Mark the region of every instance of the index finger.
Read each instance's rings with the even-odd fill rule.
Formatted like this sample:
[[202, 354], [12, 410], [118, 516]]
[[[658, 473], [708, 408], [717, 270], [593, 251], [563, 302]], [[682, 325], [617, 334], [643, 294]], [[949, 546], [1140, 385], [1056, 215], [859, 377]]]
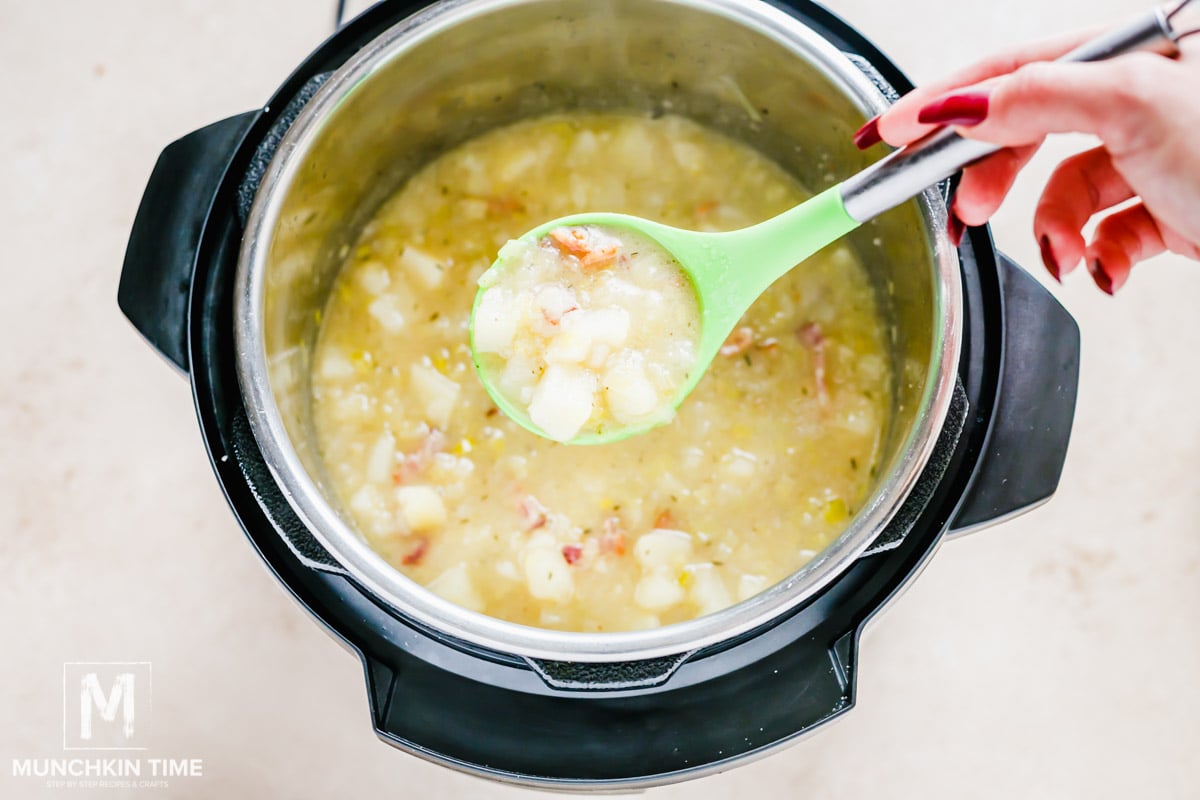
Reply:
[[883, 140], [894, 146], [905, 145], [924, 136], [939, 126], [918, 123], [917, 117], [921, 109], [931, 101], [953, 90], [976, 84], [1011, 73], [1027, 63], [1057, 59], [1098, 35], [1104, 30], [1093, 28], [1026, 45], [999, 53], [965, 68], [947, 78], [918, 88], [906, 95], [879, 118], [878, 128]]

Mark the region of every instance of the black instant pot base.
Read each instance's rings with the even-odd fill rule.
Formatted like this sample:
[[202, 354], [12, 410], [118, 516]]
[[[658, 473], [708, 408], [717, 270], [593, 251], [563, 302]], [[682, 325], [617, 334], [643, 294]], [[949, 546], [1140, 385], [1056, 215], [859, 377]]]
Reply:
[[[973, 231], [961, 250], [966, 309], [961, 381], [969, 407], [957, 445], [944, 458], [948, 478], [937, 483], [907, 536], [895, 548], [861, 559], [817, 597], [782, 622], [695, 655], [662, 686], [627, 691], [587, 692], [552, 689], [524, 660], [451, 641], [394, 616], [345, 576], [311, 566], [315, 555], [293, 552], [279, 531], [304, 529], [272, 482], [248, 427], [235, 369], [231, 295], [240, 239], [237, 187], [278, 114], [311, 76], [333, 69], [366, 42], [420, 5], [393, 2], [377, 5], [328, 42], [291, 77], [264, 113], [246, 121], [248, 132], [220, 186], [201, 241], [190, 302], [189, 351], [197, 411], [216, 474], [250, 541], [284, 586], [332, 633], [362, 655], [374, 725], [382, 737], [410, 752], [458, 768], [499, 779], [565, 788], [599, 782], [648, 785], [718, 770], [747, 755], [783, 744], [853, 706], [857, 639], [865, 622], [905, 585], [935, 548], [965, 490], [988, 429], [999, 368], [999, 336], [984, 333], [1003, 328], [998, 268], [986, 229]], [[864, 56], [901, 92], [910, 85], [881, 54], [837, 18], [811, 3], [795, 0], [787, 8], [844, 50]]]

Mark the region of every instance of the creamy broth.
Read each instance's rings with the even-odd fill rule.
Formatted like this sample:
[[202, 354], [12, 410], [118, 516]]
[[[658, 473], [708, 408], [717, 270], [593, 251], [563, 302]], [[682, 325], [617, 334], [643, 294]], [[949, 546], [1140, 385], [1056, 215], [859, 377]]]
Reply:
[[572, 631], [620, 631], [660, 626], [707, 614], [754, 595], [795, 571], [840, 534], [873, 483], [890, 406], [891, 378], [883, 327], [866, 273], [846, 244], [830, 247], [782, 279], [755, 304], [672, 423], [627, 441], [592, 448], [558, 444], [523, 430], [496, 410], [474, 373], [467, 329], [478, 280], [507, 241], [549, 219], [587, 211], [623, 212], [697, 230], [730, 230], [758, 223], [805, 199], [807, 193], [772, 162], [744, 145], [681, 118], [578, 114], [526, 121], [471, 140], [430, 163], [379, 210], [348, 255], [322, 316], [312, 378], [314, 420], [327, 473], [348, 514], [370, 546], [412, 579], [462, 606], [518, 623]]

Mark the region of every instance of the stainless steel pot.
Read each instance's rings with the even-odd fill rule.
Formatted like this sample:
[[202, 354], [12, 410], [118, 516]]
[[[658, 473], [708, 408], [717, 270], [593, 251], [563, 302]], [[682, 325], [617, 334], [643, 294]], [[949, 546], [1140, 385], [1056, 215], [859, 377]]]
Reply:
[[[168, 145], [153, 168], [131, 231], [118, 293], [119, 307], [152, 347], [189, 376], [200, 429], [219, 485], [257, 554], [292, 596], [363, 662], [371, 721], [380, 738], [413, 754], [475, 775], [546, 788], [611, 791], [658, 785], [719, 771], [775, 750], [854, 707], [861, 635], [871, 619], [910, 583], [944, 539], [1009, 517], [1047, 501], [1058, 485], [1072, 425], [1079, 366], [1079, 328], [1047, 291], [995, 248], [987, 228], [970, 229], [956, 252], [941, 237], [944, 209], [936, 193], [907, 204], [853, 238], [893, 324], [896, 421], [886, 440], [890, 462], [867, 509], [818, 561], [760, 597], [720, 615], [644, 635], [572, 636], [506, 625], [444, 605], [382, 564], [352, 533], [326, 495], [306, 409], [311, 310], [323, 301], [343, 247], [384, 198], [428, 159], [476, 132], [530, 115], [573, 107], [683, 112], [741, 138], [788, 166], [815, 191], [864, 164], [865, 157], [847, 145], [850, 131], [888, 95], [912, 87], [899, 69], [849, 25], [811, 0], [777, 0], [780, 7], [734, 1], [458, 2], [424, 8], [421, 0], [381, 0], [300, 62], [266, 106], [213, 123]], [[1164, 27], [1149, 18], [1142, 33]]]
[[780, 163], [816, 192], [868, 164], [851, 143], [851, 132], [888, 102], [861, 65], [854, 62], [794, 17], [757, 0], [445, 0], [403, 21], [370, 43], [323, 84], [286, 133], [253, 201], [243, 242], [235, 288], [237, 364], [251, 427], [273, 477], [296, 514], [339, 565], [382, 603], [430, 628], [485, 648], [529, 657], [572, 662], [623, 662], [683, 654], [737, 636], [785, 615], [821, 590], [865, 552], [907, 498], [933, 449], [952, 400], [961, 339], [961, 291], [957, 257], [944, 235], [946, 212], [941, 196], [933, 190], [858, 231], [849, 239], [868, 268], [891, 326], [895, 375], [892, 424], [876, 486], [846, 531], [811, 562], [775, 587], [720, 613], [651, 631], [601, 634], [567, 633], [519, 626], [465, 610], [441, 599], [392, 568], [356, 534], [330, 488], [316, 446], [308, 399], [308, 373], [316, 331], [313, 311], [323, 304], [344, 251], [381, 202], [430, 159], [472, 136], [522, 118], [569, 109], [614, 109], [683, 114], [751, 144]]

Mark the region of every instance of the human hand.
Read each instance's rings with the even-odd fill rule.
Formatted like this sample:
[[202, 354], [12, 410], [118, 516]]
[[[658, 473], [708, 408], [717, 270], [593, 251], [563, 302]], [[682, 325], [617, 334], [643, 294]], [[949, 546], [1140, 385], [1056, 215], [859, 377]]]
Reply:
[[[1079, 132], [1097, 135], [1102, 145], [1064, 160], [1049, 179], [1035, 213], [1034, 232], [1047, 268], [1058, 281], [1084, 261], [1099, 288], [1112, 295], [1126, 283], [1133, 265], [1168, 250], [1200, 261], [1200, 40], [1182, 41], [1183, 54], [1177, 60], [1143, 52], [1094, 63], [1056, 63], [1052, 61], [1097, 34], [1091, 31], [1004, 53], [970, 67], [947, 80], [915, 90], [857, 133], [855, 141], [864, 150], [883, 141], [895, 146], [907, 145], [939, 127], [952, 124], [961, 135], [1001, 145], [1004, 149], [965, 170], [950, 209], [950, 234], [957, 244], [966, 225], [983, 225], [997, 211], [1021, 171], [1051, 133]], [[1132, 200], [1130, 205], [1104, 215], [1088, 243], [1081, 232], [1090, 219]]]

